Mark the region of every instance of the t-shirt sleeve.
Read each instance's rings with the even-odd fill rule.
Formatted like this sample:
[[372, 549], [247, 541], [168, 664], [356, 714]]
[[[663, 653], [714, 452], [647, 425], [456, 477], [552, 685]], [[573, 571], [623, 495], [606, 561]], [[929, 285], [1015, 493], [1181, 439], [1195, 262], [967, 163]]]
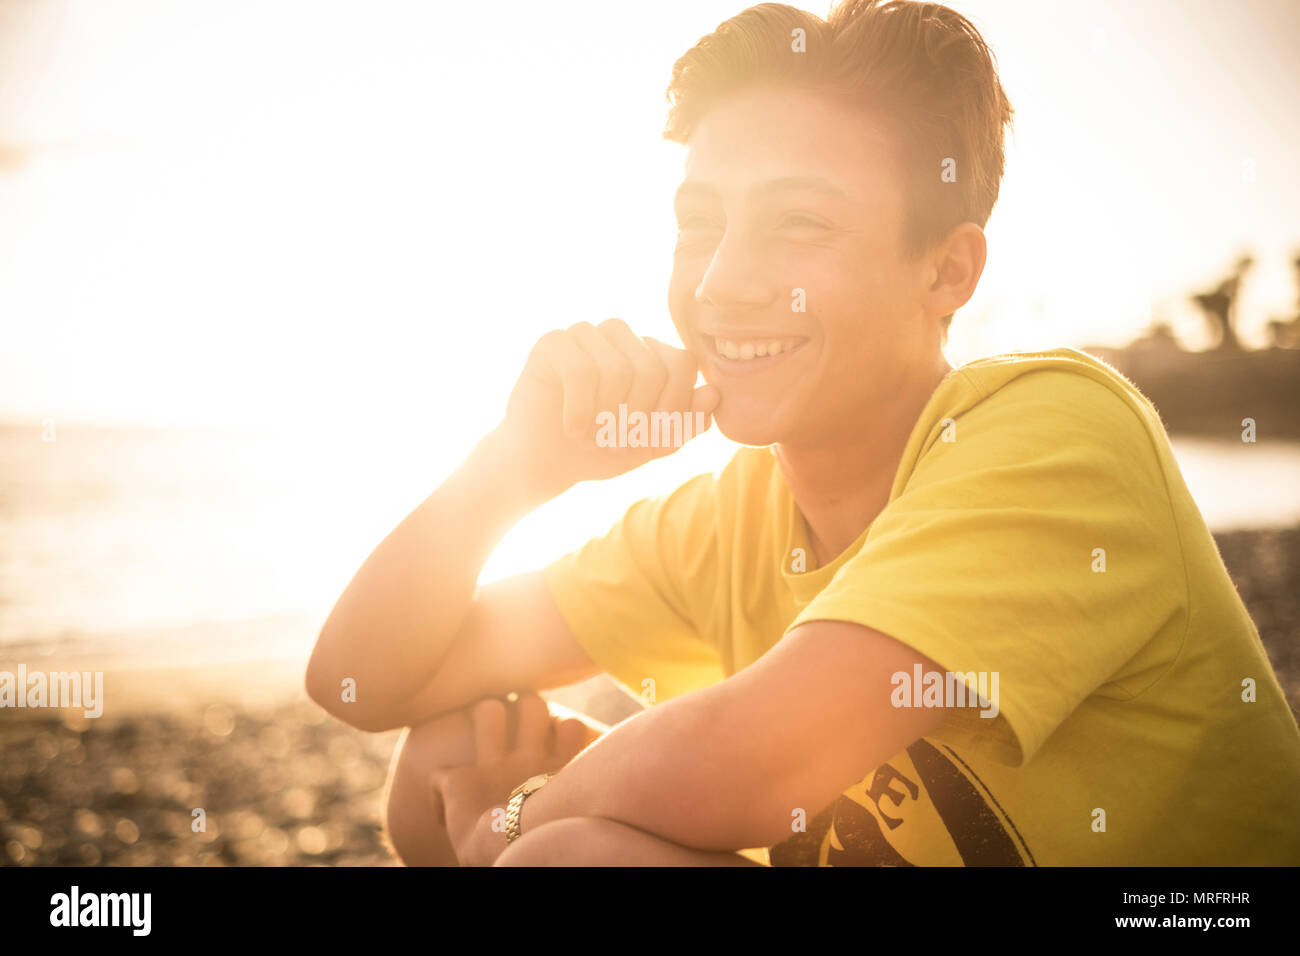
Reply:
[[990, 707], [951, 707], [935, 737], [966, 746], [1013, 767], [1028, 762], [1057, 727], [1089, 696], [1100, 691], [1123, 699], [1133, 696], [1125, 665], [1159, 635], [1168, 646], [1162, 660], [1172, 663], [1186, 629], [1187, 586], [1180, 542], [1161, 461], [1143, 418], [1133, 406], [1105, 385], [1077, 373], [1050, 370], [1024, 374], [956, 418], [951, 442], [937, 432], [900, 492], [875, 519], [862, 548], [796, 618], [791, 627], [812, 620], [848, 620], [879, 631], [921, 652], [975, 693], [980, 672], [998, 714]]
[[542, 568], [550, 593], [575, 637], [596, 664], [637, 695], [661, 701], [721, 681], [724, 676], [718, 651], [700, 631], [718, 578], [715, 477], [709, 473], [690, 480], [669, 495], [637, 501], [607, 533]]

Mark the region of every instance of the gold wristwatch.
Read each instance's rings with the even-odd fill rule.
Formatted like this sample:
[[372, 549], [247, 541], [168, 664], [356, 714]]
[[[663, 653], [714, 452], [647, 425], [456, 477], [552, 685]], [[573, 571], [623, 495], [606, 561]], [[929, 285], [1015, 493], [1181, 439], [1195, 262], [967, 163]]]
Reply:
[[528, 796], [535, 792], [547, 783], [554, 773], [545, 773], [532, 776], [519, 785], [511, 792], [506, 809], [505, 828], [507, 844], [511, 843], [520, 836], [520, 818], [523, 801]]

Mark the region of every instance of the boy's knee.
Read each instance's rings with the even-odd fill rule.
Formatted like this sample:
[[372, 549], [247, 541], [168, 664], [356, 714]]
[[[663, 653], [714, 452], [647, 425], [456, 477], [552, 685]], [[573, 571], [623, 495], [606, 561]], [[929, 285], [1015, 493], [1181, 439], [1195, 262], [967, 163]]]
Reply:
[[407, 729], [395, 753], [389, 776], [389, 805], [396, 796], [400, 801], [412, 794], [420, 795], [427, 802], [429, 790], [429, 777], [433, 770], [441, 767], [466, 765], [474, 762], [473, 727], [467, 711], [457, 711]]
[[406, 865], [453, 865], [455, 861], [433, 801], [429, 775], [438, 767], [467, 765], [474, 762], [473, 728], [467, 711], [456, 711], [407, 730], [393, 758], [384, 804], [384, 821], [386, 834], [394, 852]]
[[[475, 732], [471, 708], [464, 708], [435, 718], [407, 730], [393, 758], [384, 801], [384, 826], [389, 845], [405, 865], [455, 865], [456, 861], [430, 783], [431, 774], [435, 769], [470, 765], [475, 762]], [[569, 744], [568, 749], [575, 753], [609, 729], [594, 720], [551, 703], [551, 719]], [[571, 723], [565, 728], [565, 718], [577, 718], [583, 726], [578, 727]]]

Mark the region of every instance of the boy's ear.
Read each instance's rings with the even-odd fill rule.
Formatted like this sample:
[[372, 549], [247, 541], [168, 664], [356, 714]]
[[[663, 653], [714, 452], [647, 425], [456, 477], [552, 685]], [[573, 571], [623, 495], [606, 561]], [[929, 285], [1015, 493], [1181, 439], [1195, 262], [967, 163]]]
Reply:
[[967, 303], [973, 295], [986, 263], [987, 245], [983, 230], [974, 222], [964, 222], [954, 227], [932, 253], [933, 281], [923, 297], [927, 313], [936, 318], [949, 315]]

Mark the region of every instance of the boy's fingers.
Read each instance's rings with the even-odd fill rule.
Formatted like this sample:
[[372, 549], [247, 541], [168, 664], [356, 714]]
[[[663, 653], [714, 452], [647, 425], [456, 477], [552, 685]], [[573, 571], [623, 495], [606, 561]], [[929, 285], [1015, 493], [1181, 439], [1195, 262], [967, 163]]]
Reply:
[[625, 399], [630, 411], [646, 411], [653, 410], [668, 380], [668, 371], [658, 353], [647, 343], [637, 336], [621, 319], [611, 319], [599, 324], [598, 331], [608, 340], [630, 361], [634, 369], [634, 379]]
[[721, 391], [714, 385], [707, 384], [694, 390], [692, 401], [692, 411], [698, 411], [710, 415], [715, 411], [720, 401]]
[[597, 393], [600, 382], [599, 370], [589, 355], [581, 349], [573, 335], [556, 329], [542, 337], [537, 346], [537, 359], [554, 379], [559, 381], [562, 393], [562, 420], [565, 432], [575, 436], [582, 436], [595, 420]]
[[668, 371], [668, 380], [660, 395], [656, 410], [666, 412], [689, 412], [692, 406], [692, 395], [698, 376], [698, 366], [693, 356], [688, 352], [673, 347], [647, 336], [646, 340], [659, 356]]
[[[655, 410], [671, 414], [676, 413], [683, 415], [683, 436], [696, 436], [712, 425], [710, 416], [720, 401], [721, 393], [716, 387], [707, 384], [697, 389], [696, 384], [699, 378], [698, 364], [693, 354], [647, 337], [647, 341], [660, 357], [669, 373], [668, 381], [661, 393]], [[676, 449], [670, 446], [660, 449], [659, 456], [670, 454]], [[695, 412], [703, 413], [703, 419], [697, 418]]]
[[537, 753], [548, 753], [550, 748], [551, 721], [546, 702], [535, 692], [520, 693], [515, 706], [518, 717], [517, 731], [513, 749]]
[[498, 699], [484, 699], [475, 704], [472, 711], [475, 745], [475, 761], [477, 765], [484, 766], [500, 762], [507, 754], [506, 704]]
[[[606, 411], [616, 414], [618, 405], [625, 402], [634, 382], [636, 373], [633, 363], [615, 344], [607, 339], [593, 325], [584, 322], [575, 324], [568, 330], [579, 346], [591, 359], [599, 374], [595, 399], [595, 410], [597, 414]], [[587, 425], [590, 432], [595, 430], [595, 414]]]
[[581, 721], [574, 718], [567, 718], [557, 722], [555, 726], [555, 757], [562, 762], [567, 763], [587, 746], [590, 741], [597, 735]]

